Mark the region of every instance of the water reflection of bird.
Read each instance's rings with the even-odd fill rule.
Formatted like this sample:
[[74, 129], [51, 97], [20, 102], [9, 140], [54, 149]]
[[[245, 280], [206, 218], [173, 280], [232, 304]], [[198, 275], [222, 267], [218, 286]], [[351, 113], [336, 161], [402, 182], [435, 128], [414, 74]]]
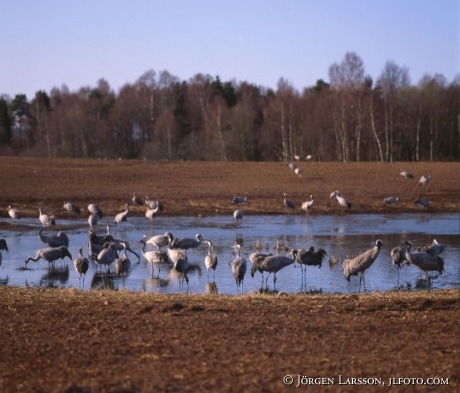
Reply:
[[357, 275], [361, 272], [360, 276], [359, 293], [361, 288], [361, 281], [363, 282], [364, 292], [366, 292], [365, 282], [364, 277], [365, 272], [374, 262], [377, 258], [379, 254], [380, 250], [383, 245], [382, 241], [379, 238], [376, 242], [374, 247], [359, 255], [351, 259], [345, 259], [343, 262], [343, 273], [345, 278], [350, 281], [350, 275]]
[[208, 294], [217, 294], [219, 293], [216, 281], [210, 282], [209, 281], [205, 283], [205, 293]]
[[207, 270], [208, 274], [208, 282], [209, 280], [209, 270], [211, 269], [213, 270], [214, 280], [215, 282], [215, 273], [218, 262], [218, 258], [217, 254], [214, 250], [213, 244], [211, 240], [205, 240], [204, 242], [208, 244], [208, 252], [205, 258], [205, 266]]
[[442, 275], [444, 271], [444, 260], [438, 255], [432, 255], [426, 252], [411, 253], [411, 244], [407, 239], [404, 244], [406, 247], [406, 251], [405, 255], [408, 263], [417, 266], [421, 270], [425, 272], [426, 276], [427, 283], [431, 283], [431, 279], [429, 273], [433, 271], [437, 271]]
[[55, 282], [58, 281], [61, 285], [65, 285], [68, 281], [70, 276], [69, 269], [68, 265], [64, 265], [66, 266], [57, 267], [51, 270], [50, 270], [41, 277], [40, 282], [40, 287], [52, 288], [56, 288]]
[[241, 247], [240, 244], [235, 244], [233, 247], [235, 248], [237, 252], [237, 256], [233, 261], [229, 261], [229, 266], [230, 266], [237, 285], [237, 290], [241, 287], [241, 293], [243, 293], [243, 283], [244, 279], [247, 269], [247, 264], [246, 260], [242, 257], [240, 255], [240, 251]]
[[78, 258], [74, 260], [74, 265], [75, 269], [79, 275], [79, 280], [82, 281], [84, 287], [84, 283], [85, 277], [89, 267], [89, 261], [83, 254], [83, 248], [82, 246], [79, 250], [79, 256]]
[[32, 261], [37, 262], [38, 260], [43, 259], [49, 262], [49, 266], [54, 266], [54, 262], [59, 259], [63, 259], [67, 257], [72, 260], [72, 256], [66, 246], [61, 246], [56, 248], [43, 248], [38, 250], [35, 258], [31, 257], [26, 258], [25, 263], [27, 268], [28, 261]]

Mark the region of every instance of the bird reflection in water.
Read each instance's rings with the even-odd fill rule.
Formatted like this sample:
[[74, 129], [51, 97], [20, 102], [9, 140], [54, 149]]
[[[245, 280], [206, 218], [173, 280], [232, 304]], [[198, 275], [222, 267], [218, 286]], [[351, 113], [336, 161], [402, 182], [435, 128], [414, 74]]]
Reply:
[[49, 268], [47, 273], [42, 276], [39, 282], [40, 287], [45, 288], [55, 288], [59, 285], [64, 286], [68, 282], [70, 274], [69, 273], [69, 268], [67, 264], [63, 266], [58, 266], [53, 268]]
[[159, 277], [150, 277], [152, 278], [145, 279], [142, 284], [142, 290], [145, 292], [151, 292], [162, 293], [164, 288], [168, 287], [170, 284], [171, 280], [168, 278], [164, 279]]
[[96, 271], [91, 281], [91, 288], [94, 289], [103, 289], [116, 290], [117, 288], [114, 283], [114, 280], [113, 280], [116, 276], [112, 274], [108, 274], [99, 272]]
[[211, 282], [207, 281], [205, 285], [205, 293], [208, 294], [217, 294], [219, 293], [218, 289], [217, 284], [215, 281]]

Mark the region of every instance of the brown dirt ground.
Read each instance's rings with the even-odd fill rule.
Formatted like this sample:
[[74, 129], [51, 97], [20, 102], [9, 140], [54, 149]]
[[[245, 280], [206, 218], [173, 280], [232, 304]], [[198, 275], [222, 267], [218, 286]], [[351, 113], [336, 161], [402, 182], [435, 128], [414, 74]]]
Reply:
[[[459, 316], [459, 290], [378, 293], [354, 295], [302, 295], [276, 296], [264, 294], [238, 296], [216, 295], [182, 295], [60, 289], [46, 290], [0, 286], [0, 392], [142, 392], [175, 391], [278, 392], [283, 391], [380, 392], [386, 389], [393, 392], [460, 391]], [[288, 212], [281, 202], [285, 191], [298, 205], [311, 194], [315, 195], [314, 215], [337, 213], [341, 210], [329, 200], [329, 194], [337, 188], [354, 204], [350, 213], [379, 212], [412, 212], [422, 210], [412, 202], [421, 194], [434, 205], [427, 212], [460, 212], [460, 163], [300, 163], [303, 175], [299, 179], [282, 163], [231, 163], [117, 161], [0, 157], [0, 208], [3, 214], [10, 203], [20, 209], [23, 215], [36, 216], [39, 206], [60, 218], [66, 216], [61, 204], [68, 199], [83, 207], [90, 203], [98, 203], [109, 216], [121, 210], [134, 191], [162, 201], [166, 215], [231, 214], [236, 207], [230, 202], [236, 193], [246, 195], [250, 198], [243, 208], [246, 214], [304, 214], [299, 211]], [[449, 378], [449, 386], [401, 385], [392, 387], [339, 385], [339, 374], [345, 383], [350, 378], [381, 378], [388, 386], [389, 378]], [[314, 378], [334, 378], [334, 385], [313, 386], [296, 388], [298, 374]], [[417, 185], [419, 176], [430, 169], [434, 179], [425, 191]], [[400, 196], [402, 201], [394, 206], [383, 206], [383, 197]], [[417, 179], [410, 181], [398, 175], [400, 167], [413, 172]], [[283, 376], [294, 375], [293, 386], [283, 385]], [[143, 215], [142, 208], [133, 208], [133, 214]]]

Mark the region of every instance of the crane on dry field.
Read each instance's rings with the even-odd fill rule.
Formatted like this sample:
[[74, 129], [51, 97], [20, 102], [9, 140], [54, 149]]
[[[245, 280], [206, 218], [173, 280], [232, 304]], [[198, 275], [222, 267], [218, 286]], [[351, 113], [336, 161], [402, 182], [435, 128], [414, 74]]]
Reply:
[[63, 208], [69, 212], [71, 213], [80, 214], [81, 212], [81, 211], [80, 207], [68, 201], [65, 201], [63, 205]]
[[133, 193], [132, 202], [136, 205], [142, 205], [144, 204], [144, 200], [140, 197], [138, 196], [136, 192]]
[[89, 204], [87, 208], [88, 208], [88, 210], [91, 214], [96, 215], [96, 214], [100, 217], [98, 218], [103, 218], [104, 215], [102, 209], [96, 204]]
[[291, 201], [287, 199], [287, 194], [285, 193], [283, 193], [284, 199], [283, 201], [285, 206], [289, 208], [294, 210], [296, 207], [296, 205]]
[[350, 276], [360, 274], [359, 293], [361, 288], [361, 281], [363, 282], [364, 292], [366, 292], [365, 282], [364, 275], [366, 270], [374, 263], [378, 256], [381, 248], [383, 245], [382, 241], [379, 238], [375, 243], [374, 247], [361, 254], [357, 256], [352, 259], [345, 259], [343, 262], [343, 273], [345, 278], [350, 282]]
[[340, 206], [350, 209], [351, 209], [352, 205], [352, 203], [348, 200], [341, 196], [339, 191], [337, 190], [331, 194], [331, 198], [335, 198]]
[[39, 219], [43, 226], [47, 227], [48, 226], [55, 225], [55, 220], [54, 215], [50, 216], [51, 215], [46, 214], [42, 208], [40, 208], [39, 211]]
[[8, 213], [10, 217], [13, 221], [13, 222], [17, 222], [20, 218], [20, 213], [18, 209], [14, 208], [10, 205], [9, 207], [8, 205]]
[[413, 174], [402, 169], [400, 169], [400, 175], [408, 179], [414, 179], [414, 175]]
[[314, 202], [313, 195], [310, 195], [310, 200], [302, 203], [301, 208], [303, 210], [307, 213], [313, 206]]

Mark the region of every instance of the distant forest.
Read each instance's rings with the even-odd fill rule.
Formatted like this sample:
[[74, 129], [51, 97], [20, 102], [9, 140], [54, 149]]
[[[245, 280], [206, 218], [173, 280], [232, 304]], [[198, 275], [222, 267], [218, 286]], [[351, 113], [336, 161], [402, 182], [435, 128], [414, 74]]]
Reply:
[[331, 64], [328, 71], [329, 83], [319, 79], [315, 85], [298, 92], [285, 78], [279, 79], [276, 90], [245, 82], [223, 81], [217, 76], [198, 74], [184, 82], [167, 71], [146, 71], [135, 83], [123, 85], [116, 94], [105, 79], [100, 79], [95, 87], [84, 87], [72, 92], [65, 85], [47, 92], [39, 90], [31, 100], [23, 94], [17, 94], [14, 98], [4, 95], [0, 96], [0, 154], [52, 157], [150, 159], [155, 160], [273, 161], [286, 161], [310, 159], [321, 161], [458, 161], [460, 157], [460, 75], [449, 84], [443, 75], [426, 75], [415, 85], [411, 84], [408, 69], [388, 60], [376, 82], [366, 74], [361, 58], [353, 52], [348, 52], [340, 63]]

